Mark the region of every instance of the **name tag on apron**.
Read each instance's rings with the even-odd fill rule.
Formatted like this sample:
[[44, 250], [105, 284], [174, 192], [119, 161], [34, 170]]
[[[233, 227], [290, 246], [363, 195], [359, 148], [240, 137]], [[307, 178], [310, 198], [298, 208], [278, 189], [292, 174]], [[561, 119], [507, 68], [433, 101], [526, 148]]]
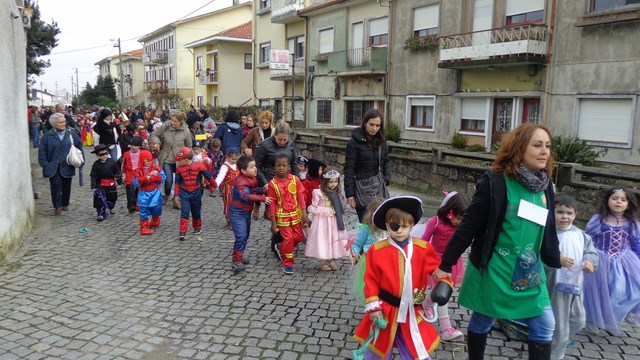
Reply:
[[518, 209], [517, 216], [525, 219], [545, 227], [548, 214], [548, 209], [539, 206], [525, 200], [521, 200]]

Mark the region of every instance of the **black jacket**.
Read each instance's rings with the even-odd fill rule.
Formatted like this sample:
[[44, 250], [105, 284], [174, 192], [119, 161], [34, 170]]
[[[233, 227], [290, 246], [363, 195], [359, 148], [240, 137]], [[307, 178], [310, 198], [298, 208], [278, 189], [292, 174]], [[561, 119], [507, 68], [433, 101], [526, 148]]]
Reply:
[[[465, 211], [463, 219], [450, 240], [443, 254], [440, 269], [446, 272], [451, 272], [451, 268], [466, 249], [471, 245], [469, 260], [481, 273], [485, 272], [490, 259], [493, 254], [502, 226], [505, 216], [507, 204], [507, 196], [506, 185], [503, 175], [489, 171], [485, 173], [476, 185], [476, 191], [469, 206]], [[551, 180], [545, 193], [547, 202], [548, 214], [544, 232], [544, 237], [540, 252], [541, 259], [548, 266], [554, 268], [561, 268], [559, 246], [556, 230], [553, 187]]]
[[273, 137], [269, 137], [257, 145], [254, 157], [258, 173], [257, 177], [259, 185], [263, 186], [269, 182], [275, 175], [275, 161], [278, 154], [285, 153], [289, 158], [290, 168], [290, 172], [298, 177], [299, 171], [297, 164], [297, 159], [295, 145], [293, 141], [290, 139], [284, 147], [279, 147]]
[[[379, 167], [379, 156], [378, 149], [375, 149], [370, 146], [367, 138], [361, 128], [357, 128], [352, 131], [351, 138], [347, 141], [344, 171], [344, 189], [346, 198], [355, 196], [355, 179], [365, 179], [377, 175]], [[391, 173], [388, 149], [386, 141], [378, 148], [381, 150], [382, 172], [386, 185], [389, 185], [391, 178]]]
[[114, 128], [119, 135], [119, 127], [113, 120], [109, 123], [103, 120], [98, 120], [94, 126], [95, 133], [99, 135], [99, 143], [106, 145], [112, 145], [116, 144], [116, 138]]
[[121, 178], [121, 172], [115, 160], [109, 158], [104, 162], [99, 161], [101, 160], [96, 160], [93, 164], [90, 174], [91, 184], [91, 188], [94, 189], [100, 186], [100, 180], [107, 179], [117, 179]]

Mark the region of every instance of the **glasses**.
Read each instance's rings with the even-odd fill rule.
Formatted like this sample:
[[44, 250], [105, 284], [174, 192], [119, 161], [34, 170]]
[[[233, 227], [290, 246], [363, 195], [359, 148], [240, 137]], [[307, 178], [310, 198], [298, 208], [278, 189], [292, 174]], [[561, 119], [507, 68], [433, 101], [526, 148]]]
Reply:
[[107, 152], [103, 152], [105, 153], [98, 153], [98, 156], [105, 156], [110, 154]]

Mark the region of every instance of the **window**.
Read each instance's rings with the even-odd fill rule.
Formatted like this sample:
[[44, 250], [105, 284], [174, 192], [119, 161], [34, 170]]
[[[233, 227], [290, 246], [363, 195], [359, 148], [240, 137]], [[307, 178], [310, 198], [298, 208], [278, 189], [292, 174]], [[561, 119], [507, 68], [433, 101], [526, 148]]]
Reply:
[[172, 35], [170, 36], [169, 37], [169, 49], [173, 49], [174, 47], [174, 36]]
[[295, 100], [294, 103], [294, 108], [295, 112], [293, 121], [304, 121], [304, 100]]
[[244, 69], [252, 69], [252, 54], [250, 53], [245, 53], [244, 56]]
[[434, 130], [435, 96], [427, 96], [415, 97], [409, 96], [407, 99], [407, 113], [409, 117], [408, 120], [408, 127], [421, 129]]
[[263, 99], [259, 100], [259, 106], [263, 108], [271, 106], [270, 105], [270, 100], [268, 99]]
[[516, 0], [507, 0], [505, 11], [506, 18], [505, 23], [507, 25], [513, 25], [533, 23], [540, 23], [544, 21], [544, 0], [530, 0], [526, 1]]
[[197, 71], [201, 71], [203, 68], [203, 57], [201, 56], [197, 56], [196, 61], [196, 69]]
[[196, 106], [199, 108], [202, 108], [203, 106], [203, 96], [197, 96]]
[[331, 100], [317, 100], [317, 113], [316, 124], [331, 124], [331, 120], [332, 104]]
[[270, 53], [271, 47], [270, 42], [266, 42], [268, 43], [264, 43], [260, 44], [260, 57], [259, 59], [261, 64], [269, 63], [270, 61]]
[[292, 38], [288, 39], [288, 49], [290, 54], [294, 54], [294, 58], [297, 59], [303, 59], [304, 57], [304, 46], [305, 48], [304, 36], [299, 36]]
[[169, 68], [169, 80], [173, 80], [175, 79], [174, 75], [175, 77], [175, 71], [173, 66], [172, 66], [170, 67]]
[[318, 53], [320, 54], [329, 53], [333, 52], [334, 48], [334, 29], [332, 28], [325, 29], [319, 30], [318, 39], [319, 46]]
[[271, 0], [260, 0], [259, 3], [260, 10], [262, 10], [269, 9], [271, 6]]
[[218, 101], [218, 96], [216, 95], [212, 95], [213, 99], [213, 105], [214, 107], [218, 107], [219, 106]]
[[374, 19], [369, 21], [369, 28], [370, 40], [369, 42], [370, 46], [386, 46], [388, 43], [388, 16], [383, 18]]
[[462, 100], [461, 131], [484, 133], [486, 121], [486, 98], [466, 98]]
[[633, 115], [635, 111], [635, 100], [631, 97], [621, 97], [617, 98], [578, 98], [578, 137], [591, 142], [604, 143], [614, 147], [622, 147], [629, 148], [631, 145], [633, 129]]
[[283, 101], [280, 99], [276, 99], [278, 100], [274, 100], [274, 112], [273, 114], [274, 120], [279, 120], [282, 118], [283, 114]]
[[630, 7], [635, 7], [640, 6], [640, 0], [590, 0], [590, 12], [596, 11], [600, 11], [613, 10], [621, 8]]
[[362, 121], [363, 116], [366, 112], [374, 107], [374, 101], [346, 101], [346, 112], [345, 125], [354, 126], [360, 126]]
[[414, 9], [414, 16], [413, 20], [414, 24], [414, 36], [419, 37], [434, 36], [438, 34], [439, 18], [439, 4], [432, 4], [434, 5], [425, 6]]

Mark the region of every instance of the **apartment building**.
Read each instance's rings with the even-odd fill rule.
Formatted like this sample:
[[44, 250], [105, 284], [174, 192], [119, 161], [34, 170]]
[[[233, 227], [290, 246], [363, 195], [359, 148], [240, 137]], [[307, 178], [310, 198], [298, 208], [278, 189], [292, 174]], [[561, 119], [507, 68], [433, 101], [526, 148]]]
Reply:
[[144, 52], [143, 61], [145, 68], [145, 90], [147, 94], [148, 104], [165, 108], [174, 108], [179, 106], [182, 101], [194, 105], [196, 100], [195, 88], [196, 84], [195, 65], [191, 49], [184, 47], [187, 44], [245, 23], [252, 19], [252, 2], [246, 2], [215, 11], [170, 23], [138, 39], [143, 45]]
[[[116, 69], [113, 76], [116, 89], [117, 99], [123, 99], [124, 106], [135, 106], [145, 102], [146, 96], [144, 90], [144, 66], [142, 62], [143, 53], [143, 49], [136, 50], [124, 53], [120, 56], [112, 56], [110, 63]], [[120, 75], [120, 59], [122, 62], [122, 75]], [[121, 91], [123, 95], [122, 98], [120, 96]], [[119, 85], [122, 80], [122, 86]]]

